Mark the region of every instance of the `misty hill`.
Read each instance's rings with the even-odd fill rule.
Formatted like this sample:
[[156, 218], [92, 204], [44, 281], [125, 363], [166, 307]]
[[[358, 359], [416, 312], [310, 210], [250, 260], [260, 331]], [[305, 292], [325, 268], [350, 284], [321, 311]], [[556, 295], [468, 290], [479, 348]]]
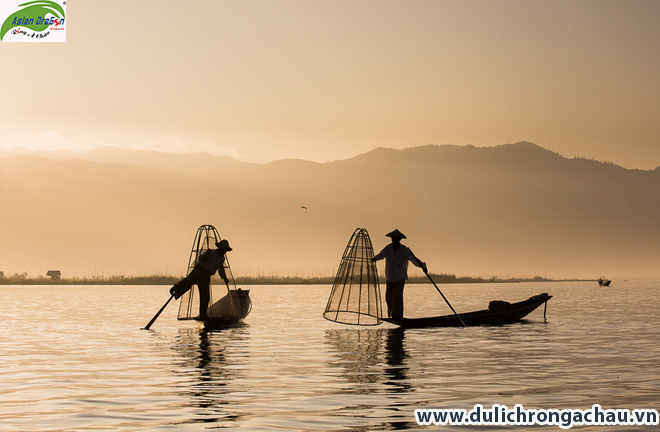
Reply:
[[483, 276], [599, 277], [602, 273], [612, 277], [658, 276], [657, 262], [660, 257], [660, 171], [628, 170], [612, 164], [582, 159], [568, 159], [528, 142], [487, 148], [467, 146], [428, 146], [397, 150], [380, 148], [354, 158], [322, 164], [298, 160], [284, 160], [262, 165], [241, 163], [227, 158], [204, 155], [182, 155], [103, 149], [59, 160], [29, 155], [0, 158], [3, 175], [2, 241], [0, 245], [0, 271], [37, 273], [56, 267], [66, 275], [184, 273], [195, 229], [204, 222], [214, 224], [235, 249], [228, 255], [235, 273], [315, 276], [333, 274], [354, 228], [367, 227], [377, 251], [388, 242], [383, 234], [397, 227], [408, 236], [407, 245], [437, 273]]
[[0, 158], [19, 156], [37, 156], [48, 159], [62, 161], [73, 159], [79, 159], [93, 162], [126, 164], [150, 168], [156, 168], [174, 173], [201, 175], [205, 173], [213, 174], [221, 170], [229, 170], [246, 167], [249, 165], [224, 156], [216, 156], [204, 153], [174, 153], [140, 150], [127, 150], [117, 147], [108, 146], [89, 150], [77, 152], [69, 150], [43, 151], [32, 151], [19, 147], [11, 149], [0, 149]]

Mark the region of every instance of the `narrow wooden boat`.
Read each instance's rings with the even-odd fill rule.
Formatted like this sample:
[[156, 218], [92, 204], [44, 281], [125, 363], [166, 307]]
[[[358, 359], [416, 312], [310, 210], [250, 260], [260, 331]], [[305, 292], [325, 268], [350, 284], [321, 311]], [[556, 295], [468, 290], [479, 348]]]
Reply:
[[[205, 318], [200, 317], [199, 305], [200, 303], [199, 292], [196, 286], [191, 287], [190, 283], [184, 284], [177, 319], [182, 320], [194, 320], [203, 323], [204, 327], [216, 329], [235, 326], [241, 323], [246, 316], [250, 313], [252, 305], [248, 290], [237, 288], [229, 263], [229, 258], [224, 256], [224, 270], [229, 282], [224, 284], [217, 275], [212, 278], [209, 288], [210, 302]], [[193, 243], [188, 264], [188, 275], [192, 272], [205, 252], [214, 247], [222, 240], [216, 228], [212, 225], [201, 225], [197, 231]]]
[[249, 290], [239, 288], [235, 290], [229, 290], [229, 293], [213, 304], [209, 309], [209, 317], [202, 320], [195, 316], [195, 319], [203, 324], [206, 329], [220, 329], [224, 328], [235, 327], [241, 324], [246, 316], [250, 313], [252, 306], [251, 300], [249, 296]]
[[609, 279], [603, 276], [604, 277], [599, 278], [598, 281], [599, 286], [610, 286], [611, 282]]
[[[543, 293], [517, 303], [511, 303], [499, 301], [494, 301], [489, 304], [489, 308], [485, 310], [459, 314], [461, 318], [467, 326], [484, 325], [500, 325], [518, 322], [540, 306], [547, 303], [547, 301], [553, 297], [545, 293]], [[406, 328], [445, 327], [449, 327], [464, 326], [455, 315], [446, 315], [442, 316], [417, 318], [402, 318], [398, 319], [390, 318], [383, 318], [384, 321]]]

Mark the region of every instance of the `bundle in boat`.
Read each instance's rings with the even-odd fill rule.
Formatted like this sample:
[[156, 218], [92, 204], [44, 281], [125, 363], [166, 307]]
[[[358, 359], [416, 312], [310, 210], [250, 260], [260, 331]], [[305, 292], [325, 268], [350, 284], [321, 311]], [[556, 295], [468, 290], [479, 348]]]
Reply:
[[[226, 286], [217, 274], [212, 277], [209, 289], [210, 293], [210, 299], [207, 314], [211, 320], [224, 321], [236, 321], [241, 320], [248, 315], [251, 309], [251, 301], [249, 295], [249, 290], [236, 289], [228, 258], [225, 255], [224, 269], [230, 283]], [[222, 240], [216, 228], [212, 225], [202, 225], [197, 230], [191, 251], [188, 266], [188, 275], [192, 272], [206, 251], [215, 248], [217, 243]], [[178, 320], [185, 320], [195, 319], [199, 314], [199, 291], [196, 286], [191, 284], [193, 286], [183, 286], [181, 290], [186, 290], [181, 296], [178, 314]], [[185, 279], [181, 283], [186, 284]]]
[[251, 302], [249, 296], [249, 290], [243, 290], [239, 288], [237, 289], [230, 289], [226, 295], [217, 301], [211, 303], [208, 314], [210, 318], [221, 319], [234, 317], [238, 316], [243, 317], [247, 316], [251, 308]]
[[338, 270], [324, 314], [324, 318], [338, 323], [359, 325], [379, 325], [382, 321], [382, 305], [376, 266], [372, 260], [374, 256], [372, 244], [367, 230], [363, 228], [357, 228], [351, 237], [342, 257]]

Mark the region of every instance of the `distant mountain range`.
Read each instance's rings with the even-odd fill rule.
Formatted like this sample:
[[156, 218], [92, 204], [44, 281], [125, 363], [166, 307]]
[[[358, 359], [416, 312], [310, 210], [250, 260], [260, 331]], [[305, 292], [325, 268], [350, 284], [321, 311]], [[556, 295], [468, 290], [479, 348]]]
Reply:
[[212, 223], [235, 249], [228, 255], [234, 272], [243, 275], [274, 275], [325, 276], [333, 274], [354, 228], [367, 227], [377, 251], [388, 243], [384, 234], [397, 227], [409, 237], [404, 242], [436, 273], [479, 276], [524, 277], [660, 277], [660, 168], [650, 171], [624, 169], [613, 164], [584, 159], [569, 159], [528, 142], [495, 147], [427, 146], [398, 150], [379, 148], [350, 159], [323, 163], [287, 159], [266, 164], [250, 164], [208, 154], [177, 154], [104, 148], [81, 153], [0, 153], [2, 171], [0, 271], [37, 274], [56, 267], [66, 276], [163, 274], [183, 274], [194, 234], [199, 224]]

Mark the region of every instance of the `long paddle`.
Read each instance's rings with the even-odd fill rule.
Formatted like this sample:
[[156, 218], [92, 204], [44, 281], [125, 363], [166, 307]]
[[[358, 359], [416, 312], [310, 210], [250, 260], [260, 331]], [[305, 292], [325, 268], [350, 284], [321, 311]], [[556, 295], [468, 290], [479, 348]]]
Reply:
[[[147, 330], [148, 330], [155, 321], [163, 311], [169, 303], [175, 296], [174, 292], [167, 301], [155, 315], [147, 325], [142, 329]], [[198, 261], [193, 268], [189, 273], [189, 275], [196, 270], [199, 265], [200, 265], [201, 261]], [[229, 286], [227, 282], [226, 284], [229, 291]], [[230, 298], [230, 302], [232, 301], [231, 296], [229, 293]], [[233, 302], [232, 304], [232, 310], [233, 308]]]
[[[155, 315], [147, 325], [142, 329], [147, 330], [148, 330], [158, 317], [163, 311], [175, 295], [173, 292], [170, 297], [167, 301]], [[195, 271], [200, 264], [201, 261], [198, 261], [193, 268], [188, 274], [189, 275], [194, 271]], [[179, 294], [182, 295], [183, 293]]]
[[426, 272], [426, 274], [429, 279], [433, 284], [436, 289], [441, 295], [445, 301], [451, 309], [462, 324], [465, 328], [467, 326], [466, 325], [460, 316], [454, 309], [445, 296], [433, 280], [428, 272]]
[[142, 329], [147, 330], [148, 330], [169, 303], [174, 297], [173, 293], [167, 301], [155, 315], [147, 325]]

